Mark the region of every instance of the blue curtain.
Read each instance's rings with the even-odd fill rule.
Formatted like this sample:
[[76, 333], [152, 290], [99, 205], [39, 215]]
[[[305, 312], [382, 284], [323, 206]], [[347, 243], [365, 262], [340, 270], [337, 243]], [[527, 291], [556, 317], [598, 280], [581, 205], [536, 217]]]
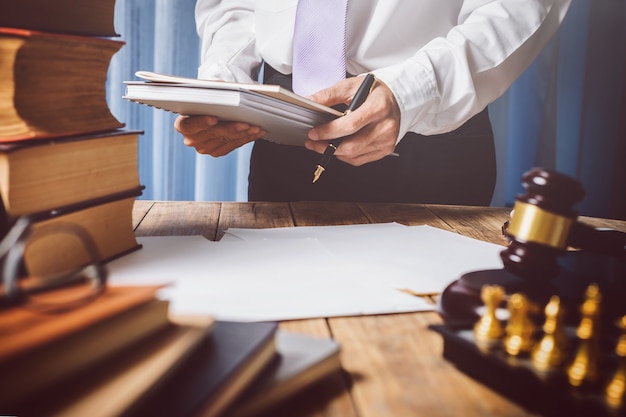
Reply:
[[182, 138], [172, 127], [176, 115], [123, 100], [124, 81], [137, 79], [133, 74], [138, 70], [147, 70], [196, 78], [199, 61], [199, 40], [195, 30], [194, 13], [195, 0], [117, 0], [115, 20], [116, 29], [126, 44], [112, 60], [108, 82], [108, 97], [111, 110], [130, 129], [137, 129], [145, 132], [140, 140], [139, 153], [139, 168], [140, 180], [146, 188], [141, 198], [155, 200], [190, 200], [245, 201], [247, 194], [247, 178], [250, 147], [245, 147], [222, 158], [216, 158], [197, 154], [194, 149], [184, 146]]
[[[578, 207], [580, 214], [626, 219], [626, 0], [574, 0], [566, 19], [554, 39], [507, 93], [489, 107], [497, 141], [498, 179], [492, 206], [511, 206], [517, 194], [523, 191], [520, 182], [522, 173], [535, 166], [558, 170], [580, 180], [588, 193]], [[143, 199], [169, 200], [246, 201], [250, 145], [221, 158], [196, 154], [194, 149], [185, 147], [180, 136], [173, 128], [174, 115], [122, 100], [125, 80], [133, 80], [135, 70], [148, 70], [195, 77], [198, 65], [199, 47], [193, 16], [195, 0], [116, 0], [116, 27], [126, 45], [112, 60], [108, 84], [109, 102], [113, 113], [130, 128], [145, 131], [140, 143], [139, 169], [141, 181], [146, 187]]]
[[489, 107], [498, 143], [498, 181], [494, 204], [511, 206], [517, 194], [523, 192], [520, 182], [521, 175], [531, 167], [538, 166], [556, 170], [578, 179], [586, 190], [586, 197], [577, 207], [581, 214], [595, 216], [626, 219], [626, 2], [619, 0], [574, 0], [566, 18], [555, 37], [543, 52], [502, 98]]

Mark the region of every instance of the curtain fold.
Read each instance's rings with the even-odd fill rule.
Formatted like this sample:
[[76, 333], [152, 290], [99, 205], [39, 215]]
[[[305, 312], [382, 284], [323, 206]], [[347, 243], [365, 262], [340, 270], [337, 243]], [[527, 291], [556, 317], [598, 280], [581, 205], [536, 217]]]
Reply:
[[[554, 39], [507, 93], [489, 107], [497, 142], [498, 178], [492, 206], [511, 206], [517, 194], [523, 192], [520, 182], [523, 173], [536, 165], [557, 170], [580, 180], [588, 193], [578, 207], [579, 214], [626, 219], [626, 0], [574, 0], [566, 18]], [[251, 145], [246, 146], [224, 157], [218, 158], [197, 154], [193, 148], [184, 147], [181, 136], [172, 128], [175, 115], [122, 100], [124, 80], [133, 80], [135, 70], [148, 70], [195, 77], [199, 63], [199, 42], [193, 16], [195, 0], [156, 0], [152, 2], [137, 0], [116, 0], [116, 28], [127, 45], [112, 59], [108, 84], [109, 103], [114, 114], [130, 128], [145, 131], [140, 143], [139, 169], [141, 181], [147, 187], [141, 198], [162, 200], [246, 201], [248, 164]]]

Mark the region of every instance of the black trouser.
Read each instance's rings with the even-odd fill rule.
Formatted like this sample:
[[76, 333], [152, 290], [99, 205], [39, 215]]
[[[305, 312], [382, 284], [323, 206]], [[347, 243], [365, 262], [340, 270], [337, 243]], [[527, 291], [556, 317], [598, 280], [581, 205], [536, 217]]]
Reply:
[[[328, 168], [316, 183], [312, 183], [312, 176], [321, 155], [302, 147], [279, 145], [263, 140], [257, 141], [253, 148], [250, 165], [249, 184], [249, 201], [344, 201], [430, 203], [472, 205], [489, 205], [495, 184], [496, 172], [494, 141], [487, 108], [451, 133], [430, 136], [408, 133], [396, 147], [397, 156], [388, 156], [380, 160], [357, 167], [333, 159]], [[265, 66], [265, 83], [291, 87], [291, 77], [279, 73]]]

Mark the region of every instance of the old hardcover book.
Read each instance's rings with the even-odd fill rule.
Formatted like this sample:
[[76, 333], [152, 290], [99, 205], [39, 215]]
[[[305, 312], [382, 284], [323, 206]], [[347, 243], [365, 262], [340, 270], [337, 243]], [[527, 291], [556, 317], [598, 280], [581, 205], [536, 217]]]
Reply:
[[235, 402], [232, 408], [226, 413], [225, 417], [251, 417], [267, 411], [285, 400], [306, 389], [312, 387], [330, 375], [341, 370], [340, 354], [340, 347], [338, 343], [329, 339], [322, 339], [294, 333], [278, 331], [276, 338], [278, 358]]
[[162, 416], [192, 416], [213, 417], [219, 415], [240, 396], [240, 395], [276, 357], [275, 335], [277, 330], [277, 322], [257, 322], [249, 323], [216, 321], [213, 326], [209, 338], [177, 372], [170, 381], [163, 385], [150, 401], [142, 407], [135, 409], [133, 415], [157, 417]]
[[4, 376], [0, 393], [0, 407], [5, 413], [35, 393], [68, 377], [169, 325], [168, 314], [168, 303], [154, 298], [158, 287], [108, 287], [104, 293], [82, 306], [52, 314], [46, 314], [24, 307], [16, 307], [0, 311], [0, 374]]
[[26, 269], [30, 275], [45, 275], [66, 271], [90, 263], [92, 255], [86, 251], [81, 241], [75, 238], [72, 234], [64, 232], [64, 226], [68, 224], [80, 226], [92, 238], [101, 260], [108, 261], [128, 253], [140, 247], [135, 236], [132, 221], [132, 212], [135, 199], [141, 194], [142, 186], [134, 189], [73, 205], [61, 207], [47, 212], [42, 212], [29, 216], [33, 221], [33, 231], [26, 243], [24, 259]]
[[115, 0], [92, 0], [88, 1], [80, 0], [22, 0], [18, 1], [10, 0], [0, 0], [0, 9], [2, 13], [0, 17], [0, 26], [79, 35], [109, 37], [117, 36], [114, 27], [114, 18]]
[[42, 394], [37, 402], [33, 401], [20, 411], [25, 415], [40, 415], [64, 417], [114, 417], [127, 416], [153, 397], [161, 386], [166, 383], [179, 368], [187, 363], [193, 353], [201, 347], [211, 331], [209, 327], [171, 325], [164, 330], [153, 334], [95, 366], [86, 370], [72, 379], [66, 381], [63, 385]]
[[136, 188], [140, 185], [138, 170], [138, 139], [141, 132], [129, 130], [116, 130], [111, 132], [54, 139], [21, 141], [10, 143], [0, 143], [0, 191], [7, 214], [12, 217], [53, 209]]
[[146, 82], [126, 82], [125, 99], [142, 104], [184, 115], [212, 115], [224, 120], [245, 122], [262, 128], [268, 133], [264, 139], [277, 143], [303, 146], [309, 130], [316, 126], [330, 121], [342, 115], [339, 111], [297, 95], [278, 85], [249, 84], [202, 80], [141, 71], [136, 74]]
[[112, 114], [107, 104], [105, 86], [110, 59], [123, 45], [122, 41], [95, 37], [64, 35], [10, 28], [0, 27], [0, 142], [6, 142], [36, 138], [57, 137], [114, 130], [124, 126]]

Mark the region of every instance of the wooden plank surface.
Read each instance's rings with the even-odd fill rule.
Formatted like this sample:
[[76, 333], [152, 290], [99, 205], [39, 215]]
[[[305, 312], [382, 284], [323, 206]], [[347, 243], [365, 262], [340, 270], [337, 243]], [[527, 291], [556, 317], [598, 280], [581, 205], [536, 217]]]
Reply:
[[154, 201], [136, 200], [133, 206], [132, 219], [132, 223], [134, 231], [146, 215], [150, 209], [154, 205]]
[[[442, 359], [442, 337], [428, 329], [428, 325], [442, 322], [437, 312], [417, 313], [286, 321], [279, 324], [282, 330], [298, 332], [320, 337], [334, 337], [341, 345], [341, 358], [345, 372], [334, 376], [317, 389], [297, 396], [263, 416], [317, 417], [442, 416], [494, 417], [507, 416], [515, 417], [532, 415], [501, 396], [471, 379]], [[426, 224], [493, 243], [506, 244], [501, 232], [502, 224], [509, 218], [510, 208], [492, 208], [403, 204], [302, 202], [294, 203], [242, 203], [138, 202], [133, 213], [138, 236], [201, 234], [212, 240], [219, 240], [226, 229], [232, 227], [252, 228], [397, 222], [408, 225]], [[626, 232], [626, 222], [602, 219], [581, 218], [595, 227], [611, 227]]]
[[449, 225], [452, 230], [465, 236], [493, 243], [505, 245], [506, 241], [502, 233], [502, 227], [505, 221], [510, 219], [510, 209], [502, 208], [494, 208], [455, 206], [432, 205], [428, 206], [431, 211]]
[[527, 416], [526, 412], [502, 397], [457, 371], [442, 358], [442, 340], [438, 335], [427, 329], [427, 325], [441, 322], [436, 313], [412, 313], [357, 317], [335, 318], [329, 319], [334, 337], [342, 346], [342, 364], [352, 379], [352, 393], [359, 415], [365, 417], [392, 416], [459, 416], [468, 417], [499, 416]]
[[289, 227], [294, 226], [289, 205], [286, 203], [249, 203], [245, 204], [237, 203], [222, 203], [216, 240], [221, 239], [225, 230], [231, 227], [246, 228], [258, 228]]
[[294, 220], [295, 226], [339, 225], [364, 224], [371, 223], [358, 205], [351, 203], [306, 202], [298, 202], [296, 203], [290, 203]]
[[367, 203], [360, 203], [359, 206], [371, 223], [382, 223], [397, 222], [409, 226], [413, 226], [426, 224], [446, 230], [451, 230], [450, 226], [443, 220], [424, 205], [408, 204]]
[[158, 202], [152, 205], [139, 225], [135, 229], [136, 236], [156, 236], [179, 235], [202, 235], [211, 240], [215, 240], [217, 233], [217, 224], [221, 207], [221, 203], [206, 202], [195, 202], [192, 204], [188, 202]]

